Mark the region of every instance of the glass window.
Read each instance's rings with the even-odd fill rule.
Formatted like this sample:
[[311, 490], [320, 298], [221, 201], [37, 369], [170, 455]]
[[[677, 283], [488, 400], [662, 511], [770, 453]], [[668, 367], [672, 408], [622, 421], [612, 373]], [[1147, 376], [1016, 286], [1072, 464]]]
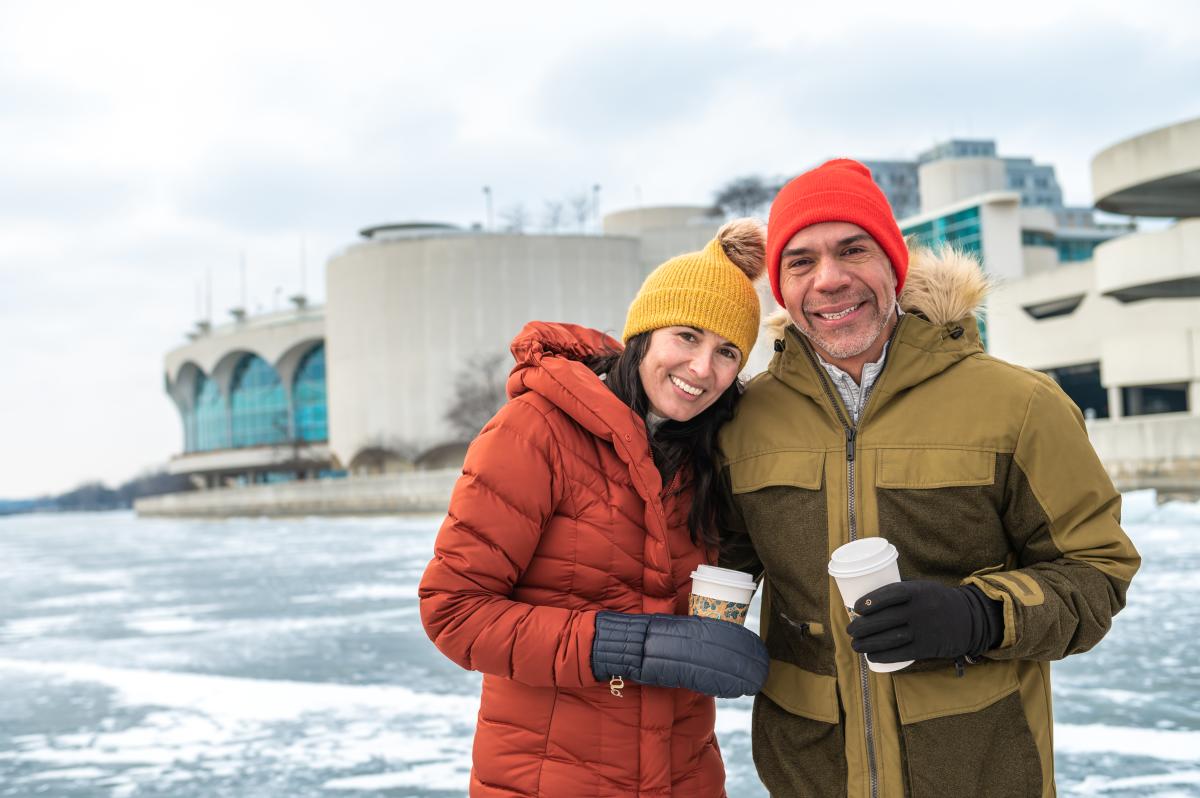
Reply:
[[981, 230], [978, 207], [974, 206], [952, 214], [916, 225], [908, 226], [902, 230], [905, 236], [915, 235], [919, 243], [931, 247], [944, 242], [949, 243], [959, 249], [976, 255], [982, 261]]
[[1067, 395], [1076, 403], [1085, 417], [1089, 419], [1109, 417], [1108, 390], [1100, 383], [1100, 362], [1092, 362], [1047, 370], [1046, 373], [1056, 381]]
[[306, 441], [323, 441], [328, 440], [325, 368], [325, 352], [324, 345], [320, 344], [305, 354], [298, 368], [293, 385], [294, 425], [298, 439]]
[[1082, 261], [1091, 259], [1096, 245], [1101, 242], [1093, 240], [1064, 240], [1058, 242], [1059, 262], [1071, 262]]
[[224, 398], [215, 382], [202, 373], [197, 377], [193, 415], [193, 426], [190, 451], [206, 451], [229, 447], [229, 436], [228, 415]]
[[1186, 383], [1121, 387], [1123, 415], [1132, 416], [1188, 411], [1188, 387]]
[[287, 401], [283, 386], [276, 371], [263, 359], [255, 355], [246, 355], [238, 363], [234, 371], [230, 400], [232, 421], [232, 438], [234, 448], [275, 443], [286, 441], [289, 435]]
[[[935, 247], [943, 243], [948, 243], [960, 250], [971, 254], [980, 260], [981, 267], [985, 266], [982, 248], [980, 213], [978, 206], [973, 206], [952, 214], [915, 225], [902, 228], [902, 233], [906, 236], [915, 236], [918, 243], [926, 246]], [[982, 314], [977, 318], [982, 345], [987, 349], [987, 327], [986, 316]]]

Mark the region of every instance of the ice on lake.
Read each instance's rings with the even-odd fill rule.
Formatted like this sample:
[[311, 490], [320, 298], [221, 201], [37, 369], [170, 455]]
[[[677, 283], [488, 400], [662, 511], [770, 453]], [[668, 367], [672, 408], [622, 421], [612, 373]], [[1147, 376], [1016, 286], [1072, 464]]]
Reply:
[[[199, 521], [139, 520], [127, 514], [12, 516], [0, 520], [0, 796], [208, 798], [212, 796], [465, 796], [480, 676], [458, 669], [431, 647], [420, 625], [415, 588], [430, 554], [438, 517]], [[1200, 796], [1200, 504], [1156, 504], [1151, 494], [1126, 496], [1127, 527], [1142, 552], [1145, 565], [1113, 630], [1095, 650], [1054, 665], [1058, 787], [1065, 796]], [[763, 798], [749, 754], [750, 700], [719, 701], [718, 730], [729, 773], [728, 793], [736, 798]]]

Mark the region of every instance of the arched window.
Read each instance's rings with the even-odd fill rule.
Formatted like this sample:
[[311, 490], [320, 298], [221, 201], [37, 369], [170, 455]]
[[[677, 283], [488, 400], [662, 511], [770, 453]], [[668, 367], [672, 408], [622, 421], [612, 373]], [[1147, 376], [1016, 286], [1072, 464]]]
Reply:
[[233, 447], [240, 447], [285, 442], [289, 436], [287, 405], [284, 389], [277, 373], [266, 361], [255, 355], [246, 355], [238, 363], [234, 370], [230, 401], [232, 413]]
[[297, 438], [306, 441], [324, 441], [328, 439], [327, 422], [325, 355], [324, 344], [319, 344], [304, 355], [297, 370], [293, 385], [294, 425]]
[[229, 447], [228, 420], [224, 399], [216, 383], [201, 372], [197, 377], [195, 391], [194, 409], [192, 415], [191, 451], [205, 451]]

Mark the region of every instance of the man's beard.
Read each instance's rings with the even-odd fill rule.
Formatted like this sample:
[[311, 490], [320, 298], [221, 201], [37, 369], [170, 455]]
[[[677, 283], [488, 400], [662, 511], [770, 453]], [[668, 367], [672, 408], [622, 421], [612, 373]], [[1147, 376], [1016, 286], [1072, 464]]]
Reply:
[[864, 300], [864, 304], [868, 304], [874, 309], [875, 321], [871, 328], [865, 331], [849, 335], [832, 335], [814, 330], [810, 326], [807, 312], [803, 316], [805, 324], [798, 324], [793, 321], [798, 330], [818, 349], [830, 358], [836, 360], [843, 360], [855, 357], [870, 349], [883, 333], [892, 317], [894, 306], [885, 314], [880, 311], [874, 297]]

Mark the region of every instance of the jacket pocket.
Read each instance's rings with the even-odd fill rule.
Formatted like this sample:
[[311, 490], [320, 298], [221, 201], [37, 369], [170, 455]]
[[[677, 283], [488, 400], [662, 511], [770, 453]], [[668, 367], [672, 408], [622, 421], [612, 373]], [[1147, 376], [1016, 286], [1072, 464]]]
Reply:
[[879, 453], [876, 480], [877, 487], [888, 489], [932, 489], [950, 487], [991, 485], [995, 480], [996, 452], [962, 449], [906, 448], [902, 449], [882, 449]]
[[879, 535], [892, 541], [900, 550], [900, 569], [903, 579], [931, 578], [955, 582], [975, 571], [1006, 560], [1010, 553], [1008, 536], [1002, 521], [1004, 482], [997, 482], [997, 453], [978, 449], [928, 448], [883, 448], [876, 452], [874, 480]]
[[893, 681], [906, 754], [907, 775], [912, 798], [951, 795], [970, 795], [985, 798], [1035, 798], [1042, 794], [1042, 773], [1038, 751], [1021, 701], [1015, 662], [987, 660], [968, 667], [960, 678], [952, 667], [928, 672], [894, 674]]
[[732, 491], [735, 495], [753, 492], [769, 486], [787, 486], [819, 491], [822, 484], [825, 452], [819, 451], [778, 450], [747, 456], [729, 464]]
[[785, 662], [771, 659], [768, 676], [762, 692], [778, 705], [792, 714], [829, 724], [836, 724], [840, 721], [836, 677], [817, 674]]

